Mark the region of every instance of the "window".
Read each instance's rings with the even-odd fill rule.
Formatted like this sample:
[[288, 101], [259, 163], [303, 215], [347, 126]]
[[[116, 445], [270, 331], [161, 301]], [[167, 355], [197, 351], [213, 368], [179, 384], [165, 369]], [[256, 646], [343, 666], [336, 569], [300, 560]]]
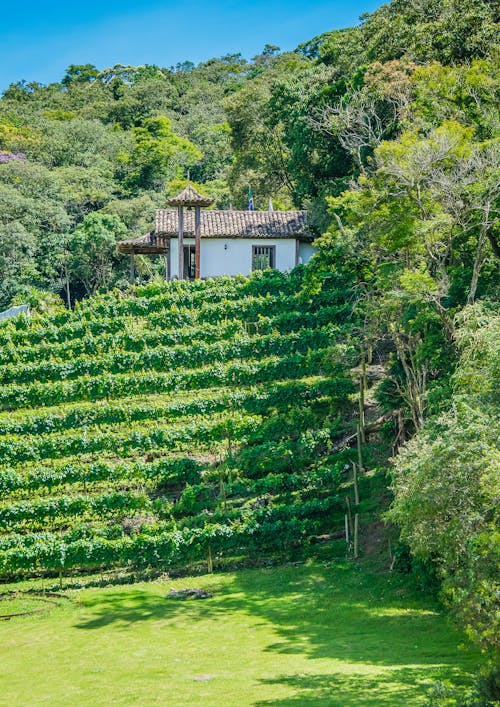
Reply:
[[264, 270], [270, 268], [275, 268], [275, 246], [254, 246], [252, 248], [252, 270]]
[[184, 279], [193, 280], [195, 277], [195, 245], [184, 245]]

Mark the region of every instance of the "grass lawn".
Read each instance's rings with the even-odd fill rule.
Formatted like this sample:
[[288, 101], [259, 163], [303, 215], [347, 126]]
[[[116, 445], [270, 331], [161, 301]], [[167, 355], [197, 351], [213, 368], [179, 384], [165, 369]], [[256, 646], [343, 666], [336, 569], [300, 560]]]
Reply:
[[[464, 637], [454, 631], [436, 606], [415, 594], [399, 576], [377, 574], [367, 567], [348, 564], [314, 564], [230, 573], [66, 592], [72, 601], [62, 600], [55, 606], [49, 605], [46, 612], [0, 622], [0, 704], [9, 706], [154, 705], [214, 707], [237, 706], [415, 705], [424, 704], [430, 683], [435, 680], [468, 683], [479, 662], [479, 655], [469, 647], [460, 647]], [[182, 600], [166, 598], [172, 588], [201, 587], [213, 590], [212, 598]], [[0, 615], [7, 613], [8, 602], [0, 602]]]

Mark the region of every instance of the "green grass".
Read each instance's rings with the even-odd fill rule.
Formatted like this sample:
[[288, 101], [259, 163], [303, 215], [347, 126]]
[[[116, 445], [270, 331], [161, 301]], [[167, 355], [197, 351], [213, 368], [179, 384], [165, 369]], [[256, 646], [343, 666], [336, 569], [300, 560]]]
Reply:
[[[469, 683], [481, 659], [471, 647], [461, 647], [465, 637], [454, 631], [438, 607], [406, 585], [402, 576], [375, 573], [368, 565], [310, 563], [302, 565], [108, 587], [65, 591], [72, 601], [63, 601], [45, 613], [0, 622], [1, 705], [51, 705], [155, 705], [211, 707], [228, 706], [311, 706], [424, 705], [430, 684], [437, 679], [457, 685]], [[171, 587], [210, 587], [214, 596], [201, 600], [167, 599]], [[39, 581], [17, 586], [21, 588], [39, 588]], [[2, 602], [5, 614], [8, 602]]]

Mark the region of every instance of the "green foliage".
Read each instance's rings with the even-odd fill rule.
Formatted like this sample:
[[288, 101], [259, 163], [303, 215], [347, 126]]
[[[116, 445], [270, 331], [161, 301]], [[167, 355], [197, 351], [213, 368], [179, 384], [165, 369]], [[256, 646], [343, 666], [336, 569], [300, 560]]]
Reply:
[[371, 14], [363, 15], [362, 27], [326, 33], [303, 46], [303, 51], [318, 57], [325, 62], [350, 68], [355, 61], [361, 64], [376, 61], [388, 61], [405, 56], [420, 63], [437, 60], [444, 64], [466, 63], [470, 59], [483, 57], [497, 41], [496, 32], [499, 17], [497, 4], [488, 0], [461, 0], [457, 3], [450, 0], [427, 0], [421, 3], [408, 3], [403, 0], [392, 0]]
[[462, 355], [454, 377], [455, 391], [448, 411], [438, 417], [430, 419], [424, 428], [401, 449], [395, 461], [394, 484], [395, 500], [389, 516], [400, 528], [415, 557], [434, 562], [442, 579], [445, 597], [467, 627], [471, 636], [489, 650], [498, 653], [498, 625], [496, 621], [496, 584], [499, 555], [498, 510], [500, 459], [497, 446], [500, 431], [497, 415], [499, 400], [495, 382], [498, 378], [499, 337], [498, 316], [479, 305], [465, 309], [461, 314], [457, 336]]
[[75, 279], [83, 284], [88, 295], [92, 294], [99, 289], [106, 289], [110, 286], [113, 276], [113, 262], [116, 258], [116, 241], [125, 236], [127, 232], [124, 225], [117, 216], [93, 213], [86, 216], [81, 224], [74, 232], [68, 244], [69, 254], [69, 268]]
[[171, 121], [165, 117], [145, 119], [143, 127], [138, 127], [133, 129], [135, 144], [130, 154], [125, 160], [129, 171], [127, 181], [132, 188], [161, 190], [164, 186], [166, 181], [182, 176], [183, 168], [191, 165], [201, 159], [202, 154], [190, 141], [175, 134], [172, 129]]
[[36, 276], [36, 266], [33, 258], [36, 245], [34, 236], [27, 231], [21, 223], [12, 221], [8, 224], [0, 224], [0, 303], [5, 307], [23, 289], [23, 285], [33, 280]]
[[376, 58], [388, 59], [399, 56], [403, 52], [421, 62], [437, 59], [444, 64], [465, 63], [470, 59], [484, 56], [495, 42], [496, 26], [498, 22], [498, 9], [494, 3], [487, 0], [461, 0], [457, 3], [450, 0], [430, 0], [422, 4], [408, 4], [401, 0], [382, 7], [366, 20], [363, 33], [369, 42], [367, 56], [372, 59]]
[[95, 66], [90, 64], [82, 65], [76, 65], [72, 64], [66, 71], [65, 75], [61, 81], [62, 84], [68, 87], [70, 85], [74, 82], [84, 83], [86, 82], [90, 82], [96, 79], [99, 73]]
[[13, 298], [12, 305], [28, 304], [30, 308], [30, 315], [37, 314], [43, 315], [61, 313], [64, 309], [64, 304], [61, 298], [56, 294], [43, 290], [32, 287], [24, 289]]

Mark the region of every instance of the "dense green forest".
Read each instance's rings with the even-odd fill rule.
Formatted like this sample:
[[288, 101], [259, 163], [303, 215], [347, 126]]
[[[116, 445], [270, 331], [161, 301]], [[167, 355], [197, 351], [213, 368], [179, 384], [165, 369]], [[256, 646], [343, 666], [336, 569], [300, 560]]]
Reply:
[[[492, 228], [493, 212], [497, 83], [494, 49], [497, 29], [497, 3], [474, 0], [427, 0], [419, 3], [393, 2], [364, 18], [358, 27], [326, 33], [285, 54], [270, 44], [250, 62], [234, 54], [193, 66], [189, 61], [168, 69], [155, 66], [99, 68], [90, 65], [70, 66], [61, 81], [47, 86], [23, 82], [9, 86], [0, 101], [0, 308], [7, 306], [16, 295], [23, 299], [34, 285], [63, 295], [67, 278], [74, 299], [124, 282], [124, 264], [115, 255], [116, 238], [144, 234], [151, 226], [154, 209], [181, 186], [188, 172], [194, 182], [215, 199], [217, 208], [245, 208], [248, 186], [254, 188], [256, 208], [266, 208], [271, 195], [280, 208], [308, 208], [313, 227], [319, 236], [332, 221], [333, 197], [342, 199], [335, 212], [359, 209], [349, 201], [355, 191], [362, 200], [377, 201], [385, 214], [376, 213], [379, 230], [385, 231], [385, 218], [393, 225], [382, 239], [369, 221], [361, 226], [377, 246], [390, 254], [405, 247], [409, 236], [433, 240], [430, 234], [446, 232], [446, 244], [427, 255], [437, 271], [441, 260], [451, 256], [464, 272], [451, 289], [459, 298], [482, 296], [486, 283], [492, 249], [498, 257], [500, 248]], [[421, 204], [414, 201], [411, 189], [419, 189], [426, 198]], [[390, 194], [402, 188], [404, 197], [393, 205]], [[141, 265], [145, 279], [153, 274], [146, 259]]]
[[[393, 566], [419, 576], [427, 591], [437, 591], [492, 663], [483, 683], [484, 701], [500, 695], [500, 675], [491, 666], [498, 658], [499, 455], [498, 390], [500, 343], [498, 300], [499, 227], [498, 3], [492, 0], [393, 0], [348, 29], [326, 32], [285, 53], [270, 44], [250, 61], [236, 55], [168, 67], [71, 65], [60, 82], [48, 85], [22, 82], [9, 86], [0, 100], [0, 308], [28, 301], [42, 318], [33, 329], [22, 320], [2, 328], [2, 447], [5, 457], [0, 484], [4, 493], [22, 494], [0, 508], [0, 524], [10, 522], [1, 547], [14, 564], [9, 569], [36, 568], [54, 537], [39, 537], [41, 555], [21, 543], [16, 556], [12, 539], [27, 531], [40, 533], [48, 512], [57, 531], [71, 532], [76, 554], [87, 531], [62, 521], [66, 514], [113, 515], [113, 509], [155, 514], [166, 477], [175, 485], [185, 472], [190, 486], [172, 518], [161, 516], [154, 537], [188, 558], [181, 529], [198, 528], [197, 547], [207, 550], [202, 508], [215, 512], [213, 547], [223, 547], [228, 518], [237, 518], [242, 533], [267, 518], [262, 543], [285, 545], [301, 534], [331, 530], [322, 513], [341, 513], [337, 491], [345, 465], [382, 474], [393, 496], [377, 510], [400, 533]], [[307, 208], [318, 251], [310, 263], [293, 276], [204, 286], [187, 285], [182, 297], [208, 306], [206, 319], [197, 321], [180, 306], [178, 286], [162, 284], [153, 260], [137, 258], [141, 286], [128, 297], [127, 266], [116, 252], [116, 240], [150, 231], [154, 211], [185, 184], [188, 173], [199, 190], [213, 197], [217, 208], [245, 208], [249, 185], [254, 189], [256, 208], [266, 208], [270, 196], [281, 209]], [[110, 469], [86, 459], [85, 473], [74, 463], [45, 469], [39, 460], [92, 451], [82, 436], [63, 434], [63, 430], [132, 420], [119, 406], [85, 407], [84, 401], [118, 397], [158, 384], [142, 372], [134, 378], [132, 358], [118, 352], [142, 351], [139, 341], [146, 336], [148, 348], [165, 347], [165, 358], [143, 358], [137, 366], [162, 369], [162, 395], [176, 385], [203, 389], [210, 386], [187, 369], [179, 379], [172, 374], [189, 361], [186, 346], [197, 327], [204, 333], [192, 358], [214, 363], [213, 379], [222, 389], [214, 396], [154, 402], [146, 413], [136, 404], [132, 436], [117, 436], [117, 445], [145, 450], [138, 421], [169, 410], [168, 416], [215, 410], [222, 419], [204, 432], [211, 444], [232, 444], [223, 410], [240, 409], [237, 462], [204, 470], [194, 463], [121, 464], [121, 482], [140, 479], [147, 492], [103, 493]], [[100, 507], [80, 494], [71, 509], [40, 499], [29, 510], [22, 495], [27, 489], [85, 481], [101, 484]], [[244, 389], [260, 369], [230, 361], [277, 356], [266, 375], [289, 382], [267, 388], [265, 396]], [[46, 412], [10, 419], [12, 409], [40, 405], [75, 404], [62, 415]], [[136, 536], [154, 554], [139, 526], [119, 533], [125, 559]], [[231, 509], [230, 495], [240, 498], [266, 497], [266, 506]], [[133, 328], [119, 341], [119, 330], [130, 313], [141, 317], [138, 331]], [[97, 558], [118, 530], [100, 530]], [[339, 440], [355, 436], [346, 458], [337, 455]], [[19, 437], [26, 432], [43, 433], [29, 450]], [[207, 484], [224, 494], [209, 506]], [[275, 311], [248, 299], [272, 297]], [[234, 379], [243, 387], [232, 395], [225, 389]], [[195, 420], [181, 434], [197, 435]], [[167, 306], [179, 320], [164, 321]], [[289, 440], [287, 429], [296, 424], [298, 433]], [[269, 528], [282, 522], [283, 537]], [[221, 324], [221, 349], [213, 329]], [[99, 345], [99, 358], [93, 362], [92, 347]], [[369, 426], [381, 419], [373, 439]], [[322, 398], [331, 387], [330, 408]], [[293, 366], [303, 367], [301, 384]], [[15, 464], [30, 461], [22, 474]], [[367, 379], [379, 369], [376, 385]], [[302, 395], [296, 406], [287, 396]], [[73, 313], [63, 308], [80, 301]]]

